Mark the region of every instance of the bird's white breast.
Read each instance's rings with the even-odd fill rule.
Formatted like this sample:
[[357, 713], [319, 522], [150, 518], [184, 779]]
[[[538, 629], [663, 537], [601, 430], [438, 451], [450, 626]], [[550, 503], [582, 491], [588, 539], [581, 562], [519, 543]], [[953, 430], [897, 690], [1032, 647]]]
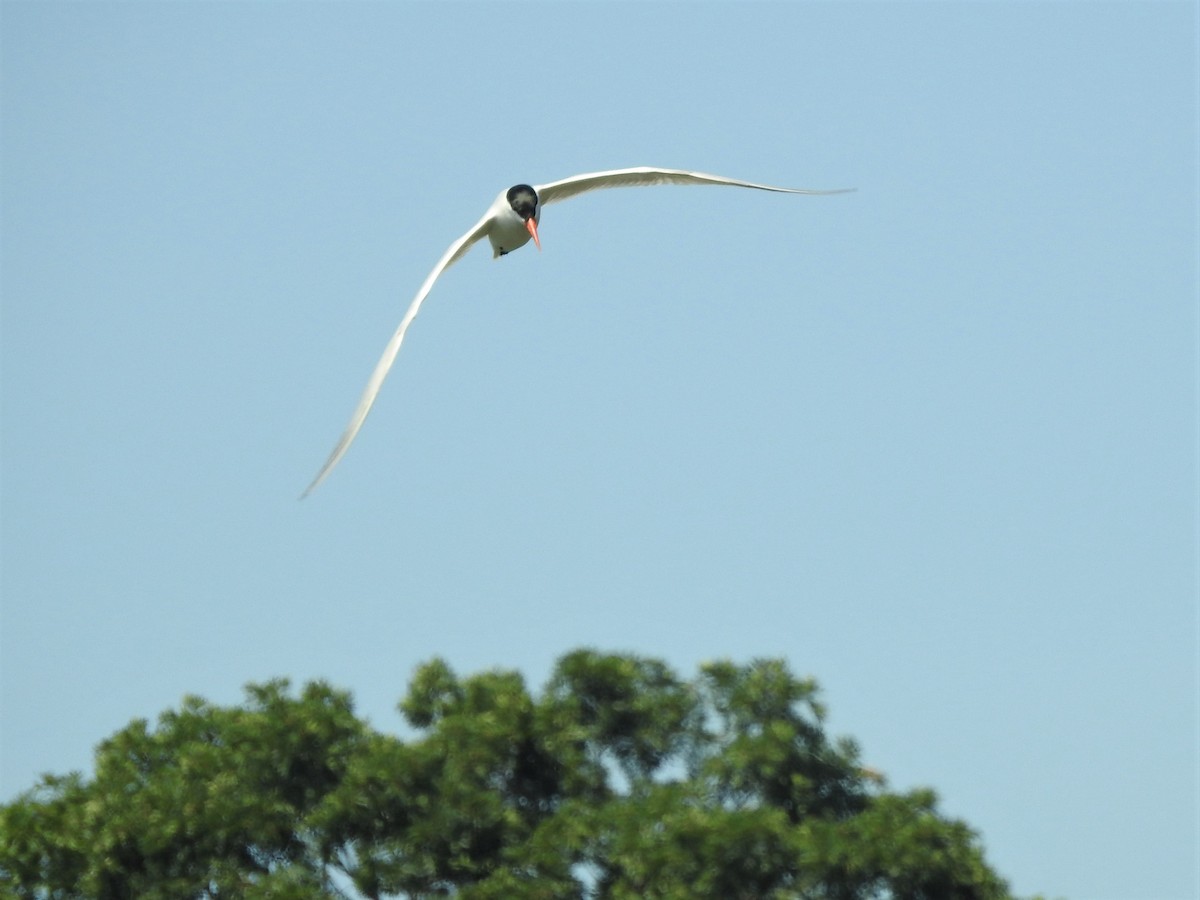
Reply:
[[[502, 194], [497, 206], [504, 207], [496, 210], [488, 234], [493, 250], [494, 257], [511, 252], [523, 246], [530, 241], [531, 237], [522, 218], [510, 207]], [[540, 225], [540, 205], [533, 217]]]

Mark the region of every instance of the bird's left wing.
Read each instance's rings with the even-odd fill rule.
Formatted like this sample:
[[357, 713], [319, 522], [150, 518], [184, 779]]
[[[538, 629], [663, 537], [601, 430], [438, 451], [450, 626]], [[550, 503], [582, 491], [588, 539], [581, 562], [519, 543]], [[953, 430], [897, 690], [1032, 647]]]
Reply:
[[407, 330], [438, 277], [448, 268], [464, 256], [471, 246], [487, 234], [491, 219], [490, 211], [469, 231], [453, 242], [423, 283], [385, 349], [371, 376], [347, 427], [322, 468], [301, 496], [301, 500], [312, 493], [329, 474], [349, 448], [368, 415], [399, 350]]
[[607, 188], [668, 184], [717, 185], [734, 186], [768, 191], [815, 195], [845, 193], [854, 189], [820, 190], [777, 187], [715, 175], [681, 170], [647, 167], [633, 167], [578, 175], [534, 187], [542, 205], [561, 201], [588, 191]]

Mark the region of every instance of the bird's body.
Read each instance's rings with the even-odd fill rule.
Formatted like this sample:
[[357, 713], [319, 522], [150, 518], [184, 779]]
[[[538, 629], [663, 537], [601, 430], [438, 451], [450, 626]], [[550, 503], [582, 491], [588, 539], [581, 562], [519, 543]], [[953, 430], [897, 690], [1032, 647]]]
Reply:
[[[530, 241], [531, 237], [525, 225], [525, 221], [509, 209], [505, 209], [498, 212], [491, 220], [491, 226], [487, 235], [493, 250], [493, 257], [497, 258], [518, 249]], [[534, 221], [540, 225], [540, 209]]]
[[[489, 224], [487, 235], [493, 249], [493, 258], [497, 258], [519, 248], [528, 242], [532, 237], [536, 240], [536, 226], [540, 224], [541, 208], [536, 189], [528, 185], [517, 185], [498, 196], [483, 218]], [[531, 218], [534, 224], [531, 229], [527, 223]]]
[[450, 246], [421, 286], [375, 368], [349, 424], [324, 465], [302, 496], [307, 496], [320, 484], [346, 452], [365, 420], [392, 365], [408, 328], [438, 277], [465, 254], [477, 242], [487, 236], [496, 258], [520, 248], [532, 239], [540, 249], [538, 231], [542, 207], [593, 190], [616, 187], [670, 184], [724, 185], [776, 192], [803, 194], [837, 194], [847, 190], [813, 190], [776, 187], [696, 172], [648, 167], [638, 167], [578, 175], [539, 186], [519, 184], [500, 194], [477, 223]]

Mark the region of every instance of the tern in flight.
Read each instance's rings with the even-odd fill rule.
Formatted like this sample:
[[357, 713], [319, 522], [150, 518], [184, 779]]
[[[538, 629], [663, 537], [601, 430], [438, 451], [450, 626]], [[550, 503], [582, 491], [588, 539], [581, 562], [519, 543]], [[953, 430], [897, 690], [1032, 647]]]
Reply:
[[301, 496], [305, 497], [318, 487], [342, 458], [360, 430], [372, 407], [398, 352], [407, 330], [436, 281], [444, 271], [464, 256], [475, 243], [487, 237], [493, 249], [493, 258], [500, 257], [525, 245], [531, 238], [540, 251], [538, 231], [542, 207], [596, 189], [649, 186], [663, 184], [700, 185], [720, 185], [794, 194], [821, 195], [844, 193], [854, 189], [824, 190], [783, 188], [696, 172], [650, 167], [637, 167], [576, 175], [543, 185], [518, 184], [501, 193], [477, 223], [451, 244], [423, 282], [375, 368], [345, 430], [324, 465]]

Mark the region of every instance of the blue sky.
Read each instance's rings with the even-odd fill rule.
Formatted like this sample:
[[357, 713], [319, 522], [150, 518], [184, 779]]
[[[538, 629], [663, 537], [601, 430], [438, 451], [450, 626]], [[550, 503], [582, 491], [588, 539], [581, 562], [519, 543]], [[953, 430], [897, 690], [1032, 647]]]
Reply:
[[[1017, 891], [1077, 898], [1186, 898], [1197, 894], [1197, 264], [1197, 15], [1194, 3], [508, 5], [3, 3], [2, 26], [3, 552], [1, 799], [32, 786], [39, 772], [88, 769], [94, 744], [135, 717], [154, 717], [189, 692], [233, 704], [248, 681], [325, 678], [355, 693], [361, 714], [388, 730], [414, 665], [439, 654], [461, 671], [517, 667], [536, 687], [559, 655], [583, 645], [662, 657], [689, 676], [704, 659], [779, 656], [822, 683], [834, 733], [854, 736], [895, 788], [933, 785], [947, 810], [979, 829], [990, 859]], [[788, 186], [859, 189], [833, 198], [675, 187], [597, 193], [546, 209], [540, 255], [531, 246], [497, 262], [479, 246], [436, 285], [357, 444], [312, 498], [296, 499], [329, 452], [386, 340], [437, 257], [509, 185], [634, 164], [687, 168]]]

